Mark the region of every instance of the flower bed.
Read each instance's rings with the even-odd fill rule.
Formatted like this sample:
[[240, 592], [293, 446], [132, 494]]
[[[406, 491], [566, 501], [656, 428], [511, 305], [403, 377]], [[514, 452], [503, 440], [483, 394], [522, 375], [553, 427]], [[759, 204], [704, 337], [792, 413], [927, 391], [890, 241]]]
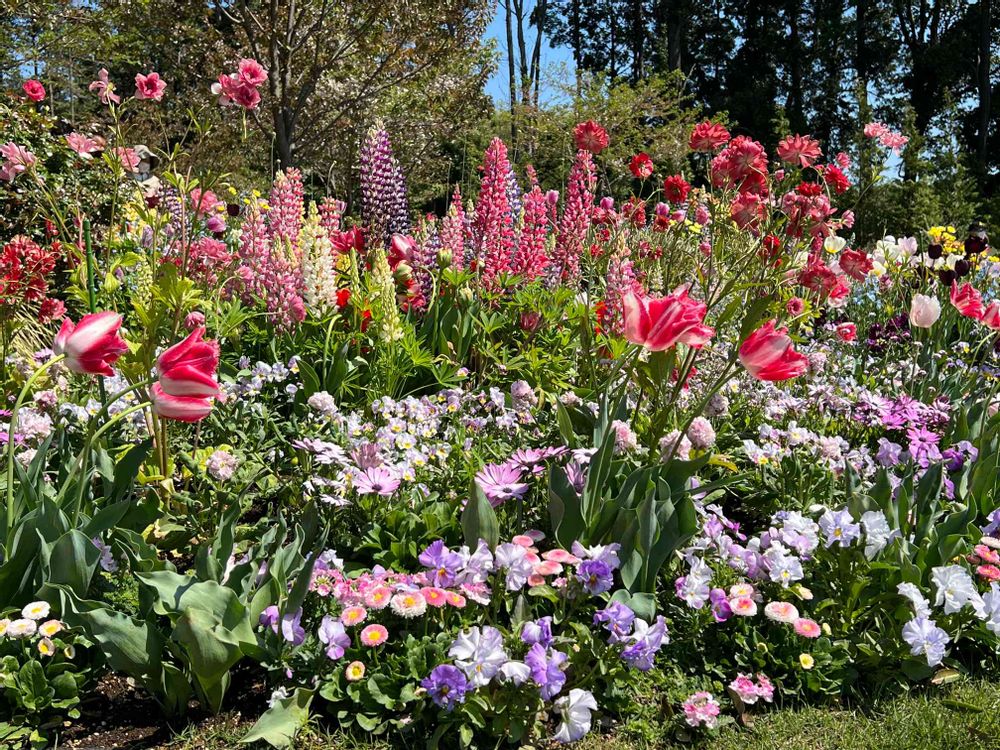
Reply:
[[[156, 73], [137, 76], [135, 96], [122, 98], [103, 73], [91, 86], [115, 123], [106, 139], [74, 133], [55, 149], [76, 168], [98, 169], [122, 199], [101, 217], [51, 189], [53, 160], [38, 161], [26, 140], [3, 145], [2, 178], [32, 195], [49, 220], [36, 235], [4, 238], [0, 293], [6, 394], [3, 564], [0, 581], [0, 688], [12, 721], [0, 727], [6, 741], [53, 739], [103, 674], [126, 676], [157, 702], [165, 717], [224, 709], [237, 668], [266, 680], [272, 698], [247, 738], [286, 746], [309, 717], [409, 744], [468, 747], [483, 742], [572, 742], [635, 710], [641, 685], [664, 685], [658, 716], [682, 738], [705, 734], [778, 701], [828, 701], [994, 667], [1000, 623], [998, 350], [1000, 265], [982, 228], [930, 227], [922, 237], [885, 238], [870, 249], [852, 246], [852, 211], [835, 205], [855, 177], [847, 154], [824, 156], [818, 141], [790, 134], [771, 155], [754, 140], [707, 121], [693, 128], [686, 174], [661, 175], [645, 153], [623, 166], [601, 161], [612, 134], [593, 121], [577, 126], [572, 171], [562, 194], [513, 169], [501, 139], [488, 145], [475, 201], [455, 193], [444, 216], [414, 216], [388, 133], [376, 126], [361, 147], [361, 199], [355, 217], [334, 197], [310, 197], [297, 170], [278, 172], [268, 197], [207, 172], [181, 169], [178, 152], [162, 153], [157, 167], [128, 141], [128, 123], [151, 112], [170, 89]], [[244, 60], [213, 89], [223, 107], [255, 109], [267, 72]], [[601, 169], [629, 168], [635, 179], [627, 201], [601, 197]], [[903, 137], [874, 122], [864, 132], [889, 152]]]

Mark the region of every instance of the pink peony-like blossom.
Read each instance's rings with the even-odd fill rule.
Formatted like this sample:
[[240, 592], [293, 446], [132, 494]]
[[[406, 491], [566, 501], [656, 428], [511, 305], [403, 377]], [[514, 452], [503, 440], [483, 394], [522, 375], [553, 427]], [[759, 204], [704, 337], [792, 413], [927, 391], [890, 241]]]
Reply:
[[162, 100], [167, 85], [156, 72], [151, 72], [147, 74], [136, 74], [135, 79], [136, 90], [135, 97], [140, 100], [149, 100], [158, 102]]
[[787, 136], [778, 144], [776, 151], [779, 158], [785, 163], [805, 167], [812, 165], [822, 154], [818, 141], [809, 137], [796, 134]]
[[22, 84], [22, 89], [27, 97], [32, 101], [37, 103], [43, 101], [46, 96], [46, 90], [41, 82], [33, 79], [31, 79]]
[[595, 121], [589, 120], [575, 126], [573, 133], [576, 146], [578, 150], [586, 150], [596, 155], [608, 147], [610, 141], [609, 136], [605, 128]]

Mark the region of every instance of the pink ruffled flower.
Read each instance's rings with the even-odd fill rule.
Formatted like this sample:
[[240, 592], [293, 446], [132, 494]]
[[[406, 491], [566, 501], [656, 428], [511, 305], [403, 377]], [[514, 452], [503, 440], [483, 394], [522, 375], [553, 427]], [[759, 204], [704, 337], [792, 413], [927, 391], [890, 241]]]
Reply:
[[136, 88], [135, 97], [140, 100], [149, 100], [158, 102], [162, 100], [167, 85], [155, 71], [148, 74], [136, 74], [135, 81]]

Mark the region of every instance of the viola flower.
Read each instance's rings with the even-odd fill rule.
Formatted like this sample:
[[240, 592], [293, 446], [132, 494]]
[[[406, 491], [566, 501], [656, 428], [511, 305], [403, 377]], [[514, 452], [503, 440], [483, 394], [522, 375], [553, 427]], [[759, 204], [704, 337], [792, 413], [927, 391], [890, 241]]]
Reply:
[[491, 626], [476, 626], [459, 633], [449, 649], [448, 655], [455, 660], [456, 665], [464, 672], [473, 687], [481, 687], [487, 684], [508, 660], [507, 654], [503, 648], [503, 637], [500, 631]]
[[421, 685], [427, 692], [434, 703], [447, 711], [453, 710], [456, 705], [464, 701], [465, 696], [469, 688], [469, 683], [464, 673], [455, 666], [444, 664], [436, 667], [429, 675], [421, 681]]
[[326, 651], [327, 657], [332, 660], [337, 660], [343, 657], [347, 648], [351, 646], [351, 639], [346, 633], [343, 623], [326, 614], [319, 627], [317, 634], [318, 639], [327, 646]]
[[752, 333], [742, 344], [739, 351], [739, 358], [744, 367], [757, 379], [767, 381], [781, 381], [796, 377], [808, 370], [809, 362], [807, 357], [795, 351], [792, 340], [788, 337], [786, 328], [776, 329], [774, 320], [770, 320]]
[[634, 611], [622, 602], [612, 601], [605, 609], [596, 611], [593, 620], [594, 625], [603, 624], [605, 628], [610, 634], [609, 643], [613, 645], [622, 641], [631, 632], [633, 624], [636, 618]]
[[701, 152], [712, 152], [730, 140], [730, 132], [722, 125], [706, 121], [695, 126], [689, 140], [689, 148], [694, 151]]
[[633, 624], [633, 632], [622, 640], [628, 644], [621, 654], [622, 659], [632, 667], [641, 671], [649, 671], [653, 667], [655, 656], [662, 646], [669, 642], [665, 618], [659, 615], [655, 622], [651, 625], [641, 618], [636, 618]]
[[353, 475], [352, 481], [358, 494], [376, 494], [382, 496], [391, 496], [400, 485], [401, 481], [399, 476], [394, 470], [381, 466], [367, 468], [363, 472]]
[[931, 572], [931, 580], [937, 591], [935, 602], [936, 606], [944, 605], [944, 614], [952, 614], [958, 612], [968, 603], [977, 601], [979, 596], [974, 582], [970, 575], [963, 567], [956, 565], [934, 567]]
[[521, 639], [525, 644], [530, 645], [540, 644], [544, 648], [548, 648], [552, 643], [554, 639], [552, 631], [552, 616], [547, 616], [534, 621], [525, 622], [521, 631]]
[[523, 477], [522, 469], [510, 463], [488, 464], [475, 475], [476, 482], [493, 507], [497, 507], [507, 501], [516, 498], [520, 498], [528, 492], [529, 485], [521, 481]]
[[566, 681], [563, 665], [569, 659], [565, 653], [555, 650], [547, 650], [540, 642], [536, 642], [528, 651], [524, 659], [525, 664], [530, 668], [532, 678], [539, 687], [541, 696], [544, 700], [551, 700], [560, 692]]
[[605, 149], [609, 144], [609, 137], [607, 131], [599, 124], [591, 119], [575, 126], [573, 133], [577, 149], [588, 151], [596, 155]]
[[827, 509], [818, 521], [820, 528], [826, 536], [826, 546], [828, 548], [837, 542], [841, 547], [847, 547], [860, 537], [861, 532], [860, 525], [854, 521], [847, 507], [835, 512]]
[[554, 705], [554, 710], [561, 715], [563, 720], [557, 729], [554, 738], [557, 742], [564, 743], [574, 742], [582, 738], [591, 730], [591, 712], [598, 710], [596, 701], [590, 692], [579, 688], [574, 688], [565, 696], [557, 700]]
[[793, 624], [793, 628], [798, 635], [808, 638], [817, 638], [821, 635], [822, 631], [819, 625], [813, 620], [809, 618], [798, 618]]
[[367, 626], [361, 631], [360, 638], [363, 644], [370, 647], [376, 647], [384, 643], [388, 640], [388, 631], [383, 625], [377, 624], [372, 624]]
[[985, 313], [981, 293], [968, 282], [959, 287], [956, 281], [952, 281], [950, 296], [950, 302], [963, 316], [981, 321]]
[[46, 96], [46, 91], [42, 83], [31, 78], [22, 85], [22, 89], [27, 97], [32, 101], [37, 103], [43, 101]]
[[606, 562], [599, 560], [584, 560], [577, 568], [576, 577], [581, 583], [585, 591], [592, 595], [597, 595], [610, 590], [614, 586], [613, 575], [613, 569]]
[[644, 152], [640, 152], [632, 157], [629, 166], [630, 171], [636, 178], [641, 180], [649, 177], [653, 174], [654, 168], [653, 162], [648, 154]]
[[67, 316], [64, 320], [52, 346], [55, 355], [66, 355], [65, 364], [73, 372], [109, 377], [115, 374], [111, 367], [129, 347], [118, 333], [122, 322], [121, 316], [116, 313], [108, 311], [84, 315], [76, 325]]
[[935, 622], [926, 617], [918, 616], [911, 620], [903, 626], [902, 633], [903, 640], [911, 647], [910, 653], [915, 656], [925, 656], [928, 666], [933, 667], [942, 663], [947, 646], [951, 639], [947, 632], [936, 626]]
[[136, 88], [135, 97], [140, 100], [150, 100], [158, 102], [162, 100], [167, 85], [156, 72], [151, 72], [145, 75], [140, 73], [135, 76], [135, 82]]
[[120, 97], [114, 93], [114, 84], [110, 82], [108, 70], [101, 68], [98, 74], [98, 78], [90, 83], [88, 87], [89, 91], [97, 93], [102, 104], [107, 105], [120, 103]]
[[669, 295], [659, 298], [648, 298], [629, 293], [623, 297], [624, 319], [624, 337], [632, 343], [644, 346], [652, 351], [665, 351], [680, 343], [699, 349], [715, 335], [715, 329], [703, 324], [707, 306], [688, 297], [687, 290], [682, 288]]
[[799, 166], [804, 168], [809, 166], [815, 162], [821, 154], [821, 150], [818, 141], [807, 136], [795, 135], [789, 135], [779, 142], [776, 151], [779, 158], [785, 163]]

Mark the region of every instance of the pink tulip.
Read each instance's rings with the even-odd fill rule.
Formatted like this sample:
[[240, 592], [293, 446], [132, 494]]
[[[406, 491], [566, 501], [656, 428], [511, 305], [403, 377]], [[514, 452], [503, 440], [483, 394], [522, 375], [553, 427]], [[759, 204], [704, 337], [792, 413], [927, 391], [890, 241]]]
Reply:
[[706, 312], [706, 305], [689, 298], [685, 288], [661, 298], [646, 298], [630, 293], [623, 297], [624, 317], [624, 334], [627, 341], [644, 346], [653, 351], [665, 351], [680, 342], [698, 349], [711, 339], [716, 331], [703, 323]]
[[160, 386], [165, 394], [178, 397], [193, 397], [208, 400], [220, 394], [215, 375], [219, 360], [219, 347], [216, 341], [204, 341], [205, 327], [196, 327], [187, 338], [163, 352], [156, 361]]
[[959, 311], [961, 315], [977, 320], [982, 320], [984, 315], [984, 308], [980, 292], [973, 287], [971, 283], [966, 283], [959, 287], [956, 282], [952, 282], [950, 297], [951, 304]]
[[792, 340], [788, 337], [786, 328], [775, 329], [775, 321], [771, 320], [753, 332], [740, 347], [739, 358], [744, 367], [757, 379], [767, 381], [783, 381], [803, 374], [808, 369], [808, 361], [807, 357], [795, 351]]
[[154, 413], [164, 418], [187, 422], [196, 422], [202, 420], [211, 412], [213, 406], [211, 398], [186, 397], [170, 395], [165, 392], [159, 383], [154, 383], [150, 391], [150, 398]]
[[118, 334], [122, 321], [121, 316], [113, 312], [107, 312], [85, 314], [76, 325], [68, 317], [63, 320], [62, 326], [56, 337], [52, 348], [56, 354], [65, 355], [65, 363], [68, 368], [76, 373], [110, 376], [114, 374], [111, 366], [128, 348], [126, 343]]
[[988, 327], [993, 330], [1000, 330], [1000, 301], [994, 300], [985, 308], [983, 316], [981, 320]]

